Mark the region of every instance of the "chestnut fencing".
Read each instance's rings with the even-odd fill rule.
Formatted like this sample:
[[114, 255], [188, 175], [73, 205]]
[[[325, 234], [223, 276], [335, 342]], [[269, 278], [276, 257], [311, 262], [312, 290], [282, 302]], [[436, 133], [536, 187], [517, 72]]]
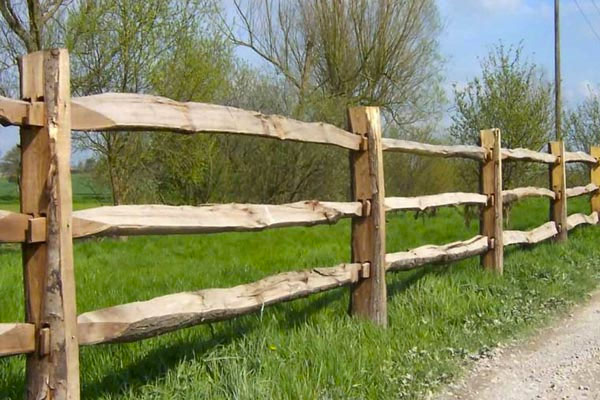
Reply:
[[[525, 149], [502, 149], [499, 129], [482, 130], [480, 146], [446, 146], [383, 138], [378, 107], [350, 108], [348, 130], [322, 123], [311, 123], [213, 104], [183, 103], [151, 95], [110, 93], [76, 98], [70, 96], [69, 61], [66, 50], [52, 50], [28, 54], [20, 59], [21, 100], [0, 97], [0, 123], [20, 126], [22, 157], [20, 213], [0, 211], [0, 243], [22, 243], [26, 307], [26, 323], [0, 323], [0, 356], [27, 354], [27, 398], [79, 399], [79, 346], [140, 340], [194, 325], [219, 321], [259, 310], [266, 306], [345, 286], [351, 289], [350, 312], [384, 326], [387, 322], [385, 272], [414, 269], [430, 263], [445, 263], [479, 255], [484, 267], [502, 274], [504, 246], [537, 243], [547, 239], [566, 240], [568, 231], [581, 224], [598, 224], [600, 172], [598, 165], [600, 147], [591, 148], [591, 155], [580, 152], [566, 152], [562, 142], [551, 142], [548, 154]], [[337, 146], [350, 151], [352, 202], [333, 202], [312, 200], [280, 205], [230, 204], [177, 207], [162, 205], [127, 205], [72, 211], [70, 164], [71, 130], [84, 131], [127, 130], [174, 131], [186, 134], [207, 133], [236, 134]], [[149, 300], [102, 309], [81, 314], [76, 313], [72, 239], [93, 236], [191, 234], [233, 231], [252, 231], [281, 227], [329, 224], [343, 218], [352, 218], [351, 262], [276, 275], [248, 284], [222, 289], [210, 289], [167, 295]], [[481, 193], [447, 193], [416, 197], [384, 197], [383, 151], [476, 160], [480, 165]], [[404, 252], [385, 254], [385, 212], [404, 210], [416, 210], [455, 205], [480, 205], [480, 234], [468, 240], [440, 245], [428, 245]], [[551, 200], [551, 221], [529, 231], [503, 230], [502, 205], [530, 196], [544, 196]], [[511, 190], [502, 190], [502, 162], [507, 159], [538, 162], [549, 165], [549, 188], [524, 187]], [[581, 187], [566, 188], [565, 165], [573, 161], [591, 165], [591, 183]], [[567, 217], [567, 198], [590, 194], [591, 215], [575, 214]]]

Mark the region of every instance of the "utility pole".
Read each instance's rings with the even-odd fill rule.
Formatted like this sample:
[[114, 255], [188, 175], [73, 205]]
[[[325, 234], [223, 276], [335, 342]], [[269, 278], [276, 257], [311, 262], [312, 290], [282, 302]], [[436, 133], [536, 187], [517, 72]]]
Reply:
[[562, 140], [561, 125], [562, 108], [561, 97], [561, 79], [560, 56], [560, 23], [559, 0], [555, 0], [554, 4], [555, 6], [554, 20], [555, 36], [555, 129], [556, 141]]

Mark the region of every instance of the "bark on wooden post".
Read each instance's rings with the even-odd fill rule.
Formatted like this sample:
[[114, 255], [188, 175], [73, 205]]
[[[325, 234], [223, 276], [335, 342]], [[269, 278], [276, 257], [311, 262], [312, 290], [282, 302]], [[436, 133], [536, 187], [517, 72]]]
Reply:
[[368, 273], [364, 269], [360, 279], [352, 288], [350, 307], [351, 314], [367, 318], [379, 325], [387, 326], [387, 295], [385, 279], [385, 222], [383, 161], [381, 139], [381, 119], [378, 107], [356, 107], [349, 110], [349, 120], [350, 130], [364, 138], [361, 150], [352, 152], [350, 156], [353, 200], [363, 202], [363, 216], [353, 218], [351, 243], [352, 249], [352, 262], [369, 263], [370, 267]]
[[43, 217], [47, 219], [46, 243], [23, 244], [23, 255], [27, 322], [35, 324], [37, 344], [36, 351], [27, 357], [26, 387], [28, 399], [79, 399], [79, 366], [71, 226], [72, 214], [72, 203], [70, 165], [71, 122], [69, 57], [67, 50], [52, 50], [27, 54], [20, 59], [21, 85], [21, 98], [31, 102], [44, 102], [44, 106], [40, 108], [44, 113], [44, 127], [25, 127], [21, 129], [22, 166], [21, 173], [21, 211], [36, 218]]
[[480, 224], [480, 231], [481, 235], [488, 236], [489, 250], [481, 256], [481, 263], [484, 268], [491, 270], [499, 274], [503, 273], [503, 219], [502, 176], [501, 141], [500, 129], [490, 129], [480, 131], [481, 146], [486, 149], [486, 156], [481, 166], [480, 181], [481, 193], [487, 195], [488, 199], [487, 203], [482, 209]]
[[[591, 167], [590, 173], [591, 183], [596, 185], [600, 188], [600, 163], [597, 163]], [[592, 194], [590, 198], [591, 208], [591, 212], [600, 212], [600, 191], [597, 191]], [[590, 155], [598, 160], [600, 159], [600, 147], [592, 146], [590, 150]]]
[[556, 223], [558, 234], [555, 239], [560, 242], [567, 240], [567, 207], [566, 184], [566, 169], [564, 143], [561, 141], [549, 142], [549, 152], [557, 157], [556, 163], [550, 166], [550, 188], [555, 194], [555, 199], [551, 200], [550, 213], [550, 219]]

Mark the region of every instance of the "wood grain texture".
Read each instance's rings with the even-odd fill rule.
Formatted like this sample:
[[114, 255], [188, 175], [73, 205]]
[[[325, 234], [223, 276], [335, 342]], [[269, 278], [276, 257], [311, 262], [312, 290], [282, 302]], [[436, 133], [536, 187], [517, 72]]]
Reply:
[[382, 141], [383, 151], [399, 152], [406, 153], [429, 156], [435, 156], [447, 158], [451, 157], [460, 158], [464, 158], [482, 161], [485, 156], [485, 150], [478, 146], [460, 145], [436, 145], [411, 141], [387, 138], [383, 138]]
[[21, 354], [32, 353], [35, 349], [35, 327], [33, 324], [21, 323], [0, 323], [0, 357]]
[[16, 126], [22, 126], [27, 122], [28, 116], [29, 107], [30, 103], [20, 100], [16, 100], [0, 96], [0, 125], [7, 126], [13, 125]]
[[503, 269], [503, 237], [502, 233], [503, 225], [502, 175], [502, 161], [500, 144], [501, 138], [500, 130], [496, 129], [489, 129], [480, 132], [480, 138], [482, 147], [486, 149], [491, 156], [484, 161], [481, 165], [480, 174], [480, 183], [481, 193], [490, 197], [490, 201], [481, 209], [480, 228], [480, 234], [488, 238], [493, 245], [490, 244], [489, 248], [481, 257], [481, 263], [484, 268], [502, 275]]
[[362, 215], [362, 204], [358, 202], [347, 203], [335, 202], [302, 201], [294, 203], [279, 205], [233, 204], [220, 204], [199, 206], [127, 205], [95, 208], [74, 212], [73, 231], [74, 237], [83, 237], [95, 235], [133, 235], [205, 233], [235, 231], [252, 231], [270, 228], [297, 226], [311, 226], [319, 224], [335, 223], [342, 218]]
[[515, 160], [525, 161], [540, 162], [550, 164], [556, 163], [556, 156], [548, 153], [544, 153], [522, 148], [510, 149], [506, 149], [504, 148], [501, 150], [502, 154], [502, 159]]
[[570, 230], [580, 225], [585, 224], [595, 225], [598, 224], [598, 212], [592, 212], [589, 216], [582, 213], [572, 214], [567, 217], [567, 229]]
[[210, 289], [174, 294], [155, 298], [150, 300], [121, 305], [82, 314], [78, 318], [79, 339], [82, 345], [117, 342], [128, 342], [151, 337], [198, 324], [215, 322], [258, 311], [267, 306], [304, 297], [316, 293], [347, 285], [357, 281], [362, 268], [362, 264], [342, 264], [334, 267], [314, 269], [296, 272], [287, 272], [265, 278], [256, 282], [225, 289]]
[[[294, 203], [279, 205], [237, 204], [218, 204], [198, 206], [128, 205], [94, 208], [73, 212], [72, 234], [74, 238], [82, 238], [92, 236], [134, 235], [185, 234], [237, 231], [255, 231], [270, 228], [297, 226], [310, 226], [336, 223], [339, 219], [362, 215], [362, 202], [332, 202], [303, 201]], [[0, 210], [0, 242], [10, 243], [27, 241], [28, 215]]]
[[244, 110], [232, 107], [192, 102], [184, 103], [161, 97], [139, 94], [107, 93], [103, 94], [74, 98], [72, 102], [72, 129], [86, 131], [113, 130], [167, 130], [185, 133], [195, 133], [210, 132], [260, 136], [283, 140], [329, 144], [353, 150], [359, 149], [360, 139], [355, 135], [329, 124], [303, 122], [276, 115], [265, 115], [258, 112]]
[[[48, 202], [48, 194], [46, 190], [46, 182], [50, 165], [49, 142], [48, 128], [27, 126], [20, 129], [21, 158], [20, 185], [20, 207], [21, 213], [34, 217], [39, 217], [47, 212]], [[44, 242], [32, 244], [23, 243], [22, 248], [25, 300], [25, 320], [36, 327], [36, 336], [42, 323], [42, 301], [46, 286], [47, 252], [47, 246]], [[44, 56], [42, 51], [22, 56], [19, 60], [21, 99], [29, 101], [38, 101], [44, 97]], [[38, 395], [47, 393], [47, 385], [41, 380], [48, 375], [44, 372], [45, 360], [36, 353], [27, 354], [26, 365], [26, 398], [30, 400], [37, 399]]]
[[353, 218], [351, 236], [352, 263], [370, 263], [370, 272], [369, 276], [360, 280], [352, 286], [351, 293], [350, 310], [351, 314], [366, 318], [381, 326], [387, 326], [387, 292], [385, 280], [385, 194], [383, 168], [383, 159], [381, 139], [381, 119], [378, 107], [355, 107], [348, 110], [350, 130], [358, 136], [367, 140], [368, 148], [350, 153], [351, 183], [353, 201], [370, 202], [371, 215]]
[[598, 164], [598, 159], [594, 155], [590, 155], [586, 153], [581, 151], [575, 152], [565, 152], [565, 162], [569, 163], [576, 162], [581, 162], [589, 164], [594, 165], [594, 166]]
[[413, 269], [426, 264], [435, 263], [446, 263], [467, 258], [485, 253], [488, 249], [488, 238], [479, 235], [466, 241], [459, 241], [443, 245], [426, 245], [418, 248], [403, 252], [391, 253], [386, 255], [386, 267], [388, 271], [401, 271]]
[[562, 242], [567, 240], [567, 206], [566, 183], [566, 168], [564, 142], [549, 142], [549, 151], [557, 157], [557, 162], [549, 166], [550, 187], [555, 193], [555, 199], [551, 201], [550, 214], [550, 219], [557, 224], [558, 235], [556, 237], [557, 241]]
[[558, 233], [555, 222], [548, 222], [530, 231], [504, 230], [504, 245], [507, 246], [517, 244], [532, 244], [541, 242], [557, 235]]
[[421, 211], [426, 209], [447, 206], [451, 206], [465, 204], [486, 204], [487, 200], [487, 196], [481, 194], [475, 193], [453, 192], [455, 193], [444, 193], [440, 194], [415, 197], [391, 197], [385, 198], [385, 211], [410, 210]]
[[585, 186], [580, 186], [569, 188], [566, 189], [567, 198], [575, 197], [590, 194], [597, 192], [599, 188], [596, 184], [592, 183], [589, 184]]
[[0, 210], [0, 243], [22, 243], [26, 241], [29, 216], [24, 214]]
[[503, 199], [503, 203], [506, 204], [528, 197], [547, 197], [551, 199], [555, 199], [555, 193], [549, 189], [534, 187], [522, 187], [517, 189], [503, 190], [502, 193]]
[[79, 399], [80, 394], [79, 373], [79, 349], [77, 333], [77, 319], [72, 237], [72, 191], [71, 187], [70, 160], [71, 151], [70, 76], [69, 56], [67, 51], [55, 49], [44, 52], [44, 98], [46, 122], [49, 138], [50, 167], [47, 173], [46, 189], [48, 193], [47, 224], [47, 267], [42, 307], [41, 324], [49, 329], [49, 355], [42, 356], [43, 372], [37, 377], [40, 389], [38, 399], [47, 391], [50, 398], [58, 400], [68, 400]]

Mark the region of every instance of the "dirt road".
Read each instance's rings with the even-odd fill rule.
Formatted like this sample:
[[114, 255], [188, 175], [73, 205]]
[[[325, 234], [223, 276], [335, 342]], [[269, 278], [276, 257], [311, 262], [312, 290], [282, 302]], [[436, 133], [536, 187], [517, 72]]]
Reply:
[[434, 398], [439, 400], [462, 399], [492, 400], [567, 399], [600, 399], [600, 290], [592, 295], [589, 301], [573, 310], [570, 315], [554, 324], [526, 342], [495, 350], [493, 357], [478, 361], [471, 372], [461, 381], [448, 387]]

